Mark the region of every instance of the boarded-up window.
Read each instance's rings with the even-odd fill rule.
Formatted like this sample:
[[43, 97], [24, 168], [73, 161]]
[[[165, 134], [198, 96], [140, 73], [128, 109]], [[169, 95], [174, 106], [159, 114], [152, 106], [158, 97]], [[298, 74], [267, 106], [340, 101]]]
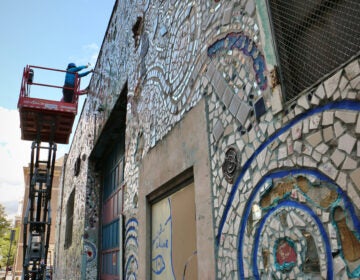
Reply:
[[151, 232], [152, 236], [151, 257], [152, 279], [162, 279], [166, 280], [177, 279], [197, 279], [196, 230], [195, 207], [194, 188], [194, 184], [192, 183], [152, 205], [152, 213]]

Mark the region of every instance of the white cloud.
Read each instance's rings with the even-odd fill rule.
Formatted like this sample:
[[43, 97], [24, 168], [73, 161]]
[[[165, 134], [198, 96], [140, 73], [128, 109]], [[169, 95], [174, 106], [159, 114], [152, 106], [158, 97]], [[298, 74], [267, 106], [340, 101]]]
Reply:
[[31, 142], [21, 140], [21, 135], [19, 118], [19, 114], [17, 110], [11, 110], [0, 107], [1, 130], [0, 139], [0, 203], [6, 207], [6, 211], [9, 217], [13, 217], [16, 213], [18, 202], [23, 196], [24, 188], [23, 166], [27, 165], [30, 159], [30, 152]]
[[86, 50], [94, 51], [98, 52], [99, 51], [99, 47], [96, 43], [93, 43], [83, 46], [83, 49]]
[[92, 67], [94, 67], [96, 63], [100, 48], [99, 47], [96, 43], [92, 43], [82, 46], [81, 55], [82, 56], [76, 57], [74, 56], [69, 58], [71, 59], [69, 60], [73, 61], [78, 65], [85, 65], [89, 63], [90, 63]]
[[88, 61], [91, 65], [93, 67], [95, 66], [97, 59], [99, 51], [99, 48], [97, 44], [93, 43], [91, 44], [90, 44], [83, 46], [84, 52], [84, 54], [88, 57]]
[[[18, 110], [11, 110], [0, 107], [0, 132], [0, 202], [4, 207], [9, 218], [13, 218], [17, 214], [18, 204], [21, 199], [23, 199], [25, 182], [23, 171], [23, 167], [28, 165], [31, 159], [31, 141], [27, 141], [21, 140], [21, 134], [19, 116]], [[69, 145], [58, 145], [57, 158], [62, 156], [68, 151]]]

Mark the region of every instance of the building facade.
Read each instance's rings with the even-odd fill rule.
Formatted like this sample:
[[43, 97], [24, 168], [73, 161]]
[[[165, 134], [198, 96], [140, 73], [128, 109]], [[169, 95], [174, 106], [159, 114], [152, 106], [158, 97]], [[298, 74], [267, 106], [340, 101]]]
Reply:
[[360, 7], [355, 0], [301, 1], [250, 0], [228, 1], [209, 0], [161, 1], [140, 0], [136, 1], [116, 1], [90, 85], [90, 91], [84, 105], [69, 153], [64, 164], [56, 240], [55, 279], [355, 279], [360, 277], [360, 165], [360, 100], [359, 31]]

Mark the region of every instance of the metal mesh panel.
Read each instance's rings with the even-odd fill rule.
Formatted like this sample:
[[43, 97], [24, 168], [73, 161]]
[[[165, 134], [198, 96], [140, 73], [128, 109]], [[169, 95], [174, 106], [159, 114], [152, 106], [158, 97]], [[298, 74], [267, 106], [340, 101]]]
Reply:
[[272, 21], [280, 64], [281, 77], [283, 88], [285, 91], [286, 100], [292, 99], [302, 91], [307, 88], [358, 53], [360, 49], [360, 0], [268, 0], [271, 14]]

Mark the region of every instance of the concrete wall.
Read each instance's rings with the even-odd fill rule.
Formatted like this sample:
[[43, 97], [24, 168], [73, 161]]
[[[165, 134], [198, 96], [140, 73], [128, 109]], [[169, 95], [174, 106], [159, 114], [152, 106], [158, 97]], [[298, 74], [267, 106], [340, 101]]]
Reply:
[[214, 279], [215, 271], [213, 219], [211, 210], [212, 206], [209, 166], [209, 154], [207, 142], [207, 125], [205, 104], [202, 100], [198, 106], [189, 112], [181, 123], [175, 126], [168, 136], [149, 152], [142, 162], [139, 172], [139, 205], [138, 209], [139, 231], [139, 279], [149, 279], [151, 269], [148, 265], [152, 263], [148, 256], [151, 240], [149, 235], [150, 217], [149, 201], [148, 196], [158, 191], [161, 191], [161, 187], [188, 169], [192, 167], [194, 180], [195, 190], [197, 245], [198, 274], [203, 279]]
[[[72, 247], [63, 250], [64, 223], [59, 226], [56, 279], [97, 279], [99, 270], [98, 263], [98, 220], [101, 190], [97, 176], [98, 171], [89, 157], [123, 88], [127, 85], [127, 108], [125, 136], [125, 175], [126, 191], [124, 195], [125, 241], [124, 279], [147, 279], [150, 270], [147, 229], [149, 221], [148, 196], [173, 177], [190, 167], [194, 172], [198, 235], [199, 279], [241, 279], [269, 277], [279, 279], [344, 279], [358, 276], [360, 256], [358, 256], [359, 236], [360, 147], [359, 86], [360, 73], [359, 60], [355, 59], [323, 80], [288, 104], [282, 102], [281, 89], [270, 74], [276, 63], [265, 1], [117, 1], [114, 9], [90, 86], [90, 91], [80, 119], [64, 170], [62, 206], [59, 213], [62, 221], [66, 221], [65, 205], [70, 192], [76, 187], [75, 218]], [[79, 176], [73, 176], [74, 163], [79, 156], [82, 164]]]

